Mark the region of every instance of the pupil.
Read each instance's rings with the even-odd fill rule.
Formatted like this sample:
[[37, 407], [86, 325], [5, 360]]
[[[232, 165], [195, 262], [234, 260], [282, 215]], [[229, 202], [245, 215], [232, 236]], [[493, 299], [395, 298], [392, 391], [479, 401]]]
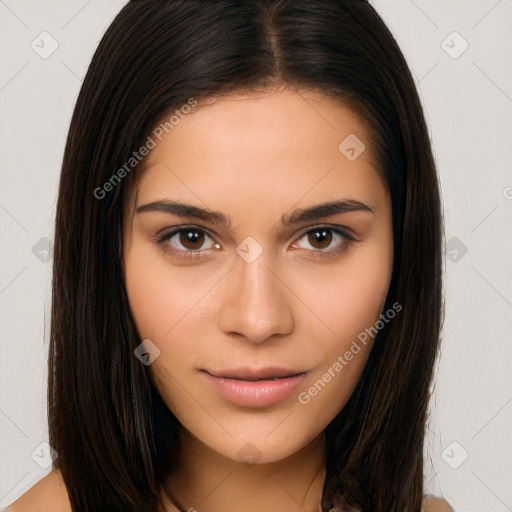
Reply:
[[[198, 245], [199, 247], [203, 244], [204, 235], [197, 230], [187, 230], [181, 232], [180, 237], [180, 241], [184, 247], [191, 249], [196, 249]], [[188, 245], [194, 245], [191, 247]]]
[[317, 248], [324, 248], [329, 245], [332, 238], [332, 234], [327, 230], [317, 230], [310, 233], [310, 240], [311, 245]]

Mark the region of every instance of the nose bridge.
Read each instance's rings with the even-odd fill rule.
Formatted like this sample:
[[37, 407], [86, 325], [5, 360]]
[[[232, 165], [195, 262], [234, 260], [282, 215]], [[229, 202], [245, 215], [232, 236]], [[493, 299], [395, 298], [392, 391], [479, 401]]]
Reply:
[[293, 318], [291, 306], [288, 302], [288, 295], [285, 288], [276, 275], [278, 270], [270, 253], [256, 248], [250, 240], [246, 246], [243, 242], [237, 249], [238, 254], [235, 260], [233, 271], [229, 273], [229, 278], [219, 317], [222, 330], [227, 333], [238, 333], [254, 343], [259, 343], [276, 334], [289, 334], [293, 329]]

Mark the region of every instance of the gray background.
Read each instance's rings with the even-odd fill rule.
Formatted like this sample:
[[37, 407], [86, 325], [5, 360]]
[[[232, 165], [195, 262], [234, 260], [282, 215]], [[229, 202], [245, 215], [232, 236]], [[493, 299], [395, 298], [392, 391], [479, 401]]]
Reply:
[[[458, 512], [512, 512], [512, 390], [510, 333], [512, 329], [512, 102], [512, 0], [436, 0], [375, 0], [371, 1], [394, 34], [412, 70], [424, 105], [440, 176], [444, 206], [447, 249], [445, 273], [446, 313], [442, 349], [432, 403], [432, 416], [427, 443], [427, 490], [446, 497]], [[0, 0], [0, 166], [0, 296], [1, 332], [0, 383], [0, 507], [11, 502], [47, 473], [51, 454], [47, 445], [46, 404], [46, 356], [48, 343], [51, 266], [51, 244], [60, 165], [72, 110], [91, 56], [107, 26], [125, 2], [112, 0], [53, 0], [33, 2], [26, 0]]]

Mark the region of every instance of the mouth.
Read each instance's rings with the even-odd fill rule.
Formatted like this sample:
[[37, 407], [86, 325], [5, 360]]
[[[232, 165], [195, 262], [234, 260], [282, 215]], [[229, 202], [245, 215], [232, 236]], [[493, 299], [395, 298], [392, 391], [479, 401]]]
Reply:
[[203, 371], [208, 381], [218, 393], [222, 397], [236, 406], [257, 408], [274, 406], [286, 400], [303, 382], [308, 372], [276, 368], [250, 369], [249, 368], [226, 371]]
[[291, 370], [273, 367], [267, 367], [258, 369], [252, 368], [245, 368], [217, 371], [205, 371], [211, 375], [211, 376], [220, 378], [251, 382], [260, 381], [275, 381], [283, 379], [295, 377], [307, 373], [307, 371]]

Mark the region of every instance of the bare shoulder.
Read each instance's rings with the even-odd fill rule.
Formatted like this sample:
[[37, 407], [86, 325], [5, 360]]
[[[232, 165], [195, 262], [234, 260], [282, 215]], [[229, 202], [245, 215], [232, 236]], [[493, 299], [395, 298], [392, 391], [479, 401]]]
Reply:
[[69, 501], [68, 494], [62, 476], [58, 470], [54, 470], [39, 481], [19, 498], [6, 509], [6, 512], [47, 512], [50, 510], [53, 512], [71, 512], [71, 506]]
[[[48, 512], [49, 509], [53, 512], [72, 512], [66, 488], [62, 476], [58, 470], [54, 470], [38, 482], [6, 509], [6, 512]], [[422, 512], [453, 512], [453, 508], [443, 499], [427, 496], [423, 501]]]
[[423, 500], [422, 508], [422, 512], [453, 512], [453, 508], [444, 500], [445, 499], [428, 496]]

